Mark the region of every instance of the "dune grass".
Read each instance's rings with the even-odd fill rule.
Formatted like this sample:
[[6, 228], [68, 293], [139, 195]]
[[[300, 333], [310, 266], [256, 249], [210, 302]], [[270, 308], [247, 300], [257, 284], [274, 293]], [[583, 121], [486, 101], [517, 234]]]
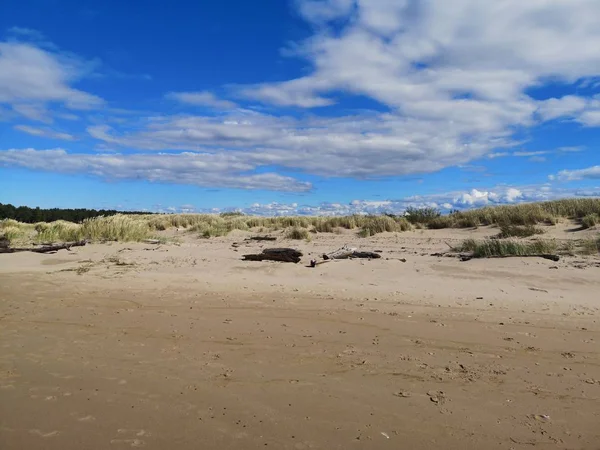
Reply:
[[593, 214], [588, 214], [581, 219], [581, 222], [582, 228], [587, 229], [592, 228], [599, 224], [600, 222], [600, 214], [596, 214], [592, 213]]
[[273, 231], [282, 230], [286, 233], [297, 233], [293, 230], [310, 230], [317, 233], [340, 233], [344, 230], [356, 230], [360, 237], [369, 237], [385, 232], [402, 232], [416, 229], [463, 228], [490, 225], [500, 225], [499, 239], [534, 236], [542, 231], [534, 226], [541, 223], [553, 224], [564, 218], [579, 220], [586, 229], [600, 224], [600, 199], [583, 199], [570, 199], [547, 202], [490, 207], [441, 215], [438, 210], [431, 208], [408, 208], [405, 215], [359, 215], [324, 217], [295, 216], [275, 217], [246, 216], [238, 212], [215, 214], [176, 214], [134, 215], [124, 214], [88, 219], [79, 224], [63, 221], [33, 224], [25, 224], [12, 220], [0, 220], [0, 237], [11, 242], [53, 242], [86, 239], [93, 241], [138, 241], [156, 237], [157, 232], [174, 228], [194, 233], [205, 238], [224, 236], [234, 230], [253, 231]]
[[305, 228], [291, 227], [287, 232], [285, 236], [287, 239], [300, 240], [310, 240], [310, 235], [309, 231]]
[[511, 239], [485, 239], [481, 240], [469, 239], [462, 242], [460, 246], [455, 249], [457, 251], [470, 253], [476, 258], [502, 257], [509, 256], [529, 256], [545, 254], [552, 254], [556, 252], [558, 247], [556, 241], [546, 240], [539, 240], [527, 242], [523, 242]]
[[513, 237], [522, 238], [530, 237], [536, 235], [543, 234], [545, 231], [533, 225], [520, 225], [502, 224], [500, 227], [500, 233], [496, 237], [500, 239], [504, 239]]

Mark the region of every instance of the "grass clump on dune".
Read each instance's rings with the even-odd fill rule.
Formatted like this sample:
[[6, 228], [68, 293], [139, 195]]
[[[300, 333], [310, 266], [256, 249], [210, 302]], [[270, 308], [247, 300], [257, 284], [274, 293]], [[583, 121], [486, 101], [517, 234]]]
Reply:
[[35, 243], [48, 243], [74, 241], [80, 240], [83, 238], [82, 225], [60, 220], [55, 222], [45, 223], [43, 222], [35, 224], [35, 230], [38, 232], [34, 239]]
[[140, 241], [152, 237], [152, 230], [147, 221], [138, 217], [119, 214], [114, 216], [104, 217], [98, 217], [90, 219], [86, 219], [81, 226], [81, 238], [94, 241]]
[[599, 222], [600, 224], [600, 215], [596, 214], [589, 214], [585, 216], [584, 216], [581, 221], [582, 228], [587, 229], [595, 227]]
[[497, 238], [504, 239], [512, 237], [516, 237], [521, 238], [530, 237], [536, 235], [542, 234], [545, 232], [543, 230], [533, 225], [518, 225], [504, 224], [500, 226], [500, 232], [497, 236]]
[[481, 240], [467, 239], [459, 246], [455, 250], [461, 252], [470, 252], [474, 258], [502, 257], [509, 256], [531, 256], [547, 254], [554, 254], [557, 250], [557, 245], [555, 241], [545, 240], [540, 240], [529, 242], [521, 242], [510, 239], [487, 239]]
[[441, 217], [441, 213], [438, 209], [429, 207], [420, 208], [408, 207], [405, 212], [404, 216], [410, 223], [415, 224], [420, 224], [427, 225], [437, 219]]
[[369, 237], [384, 232], [394, 232], [407, 231], [412, 229], [411, 224], [403, 217], [377, 216], [366, 216], [360, 222], [361, 229], [358, 234], [361, 237]]
[[12, 219], [0, 220], [0, 241], [5, 241], [12, 245], [18, 243], [18, 244], [26, 242], [31, 234], [35, 232], [33, 224], [22, 223]]
[[304, 228], [293, 227], [288, 230], [285, 236], [287, 239], [300, 240], [310, 240], [310, 234], [308, 230]]

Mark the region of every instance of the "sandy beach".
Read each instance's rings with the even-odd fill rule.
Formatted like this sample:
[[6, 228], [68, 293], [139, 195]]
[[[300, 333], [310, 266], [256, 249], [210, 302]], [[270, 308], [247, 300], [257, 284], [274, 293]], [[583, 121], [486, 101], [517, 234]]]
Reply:
[[[359, 239], [354, 233], [316, 234], [310, 242], [284, 240], [263, 243], [243, 240], [252, 234], [235, 230], [224, 238], [202, 239], [178, 232], [178, 244], [111, 243], [93, 244], [47, 255], [26, 253], [0, 255], [0, 449], [266, 449], [600, 449], [600, 259], [596, 257], [566, 257], [557, 262], [534, 257], [462, 261], [435, 255], [466, 238], [491, 236], [498, 231], [484, 226], [476, 230], [418, 230]], [[300, 264], [241, 261], [241, 255], [274, 246], [297, 247], [305, 253]], [[336, 261], [309, 268], [310, 259], [345, 244], [381, 253], [382, 259]], [[548, 230], [549, 236], [567, 240], [573, 238], [563, 225]]]

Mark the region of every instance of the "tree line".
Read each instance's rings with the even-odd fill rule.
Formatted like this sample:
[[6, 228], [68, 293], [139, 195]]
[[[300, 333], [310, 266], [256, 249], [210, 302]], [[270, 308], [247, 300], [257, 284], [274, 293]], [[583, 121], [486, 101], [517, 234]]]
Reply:
[[[79, 223], [86, 219], [101, 216], [109, 216], [118, 214], [123, 212], [115, 210], [100, 210], [80, 208], [74, 209], [52, 208], [48, 209], [36, 207], [32, 208], [25, 206], [16, 207], [11, 204], [4, 204], [0, 203], [0, 220], [5, 219], [12, 219], [26, 223], [50, 222], [58, 220], [62, 220]], [[146, 212], [131, 212], [127, 211], [127, 214], [149, 214]]]

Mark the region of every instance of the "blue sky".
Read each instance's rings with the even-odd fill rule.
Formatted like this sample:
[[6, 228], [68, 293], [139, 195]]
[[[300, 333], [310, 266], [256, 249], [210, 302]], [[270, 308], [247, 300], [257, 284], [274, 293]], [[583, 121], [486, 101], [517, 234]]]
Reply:
[[4, 0], [0, 19], [0, 202], [45, 207], [95, 207], [161, 211], [215, 211], [237, 209], [260, 214], [323, 214], [399, 211], [410, 205], [427, 205], [447, 209], [578, 196], [600, 196], [600, 17], [597, 0], [496, 0], [265, 0], [259, 3], [242, 0], [163, 2], [39, 0]]

